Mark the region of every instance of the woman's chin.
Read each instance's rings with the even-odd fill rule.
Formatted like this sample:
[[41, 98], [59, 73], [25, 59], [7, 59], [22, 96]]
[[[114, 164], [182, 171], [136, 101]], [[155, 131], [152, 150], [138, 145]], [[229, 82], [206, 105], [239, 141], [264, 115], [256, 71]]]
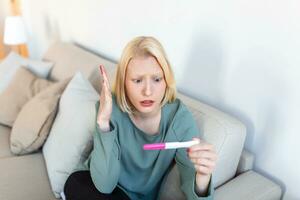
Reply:
[[143, 107], [141, 106], [137, 108], [137, 111], [141, 114], [153, 114], [157, 109], [158, 111], [158, 108], [154, 106], [148, 107]]
[[153, 109], [151, 108], [139, 108], [138, 111], [140, 113], [147, 114], [148, 113], [152, 113], [153, 111]]

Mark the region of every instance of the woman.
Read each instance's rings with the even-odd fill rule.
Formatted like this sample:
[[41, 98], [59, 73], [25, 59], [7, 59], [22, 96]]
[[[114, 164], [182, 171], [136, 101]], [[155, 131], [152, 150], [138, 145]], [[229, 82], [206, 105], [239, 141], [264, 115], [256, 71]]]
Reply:
[[95, 105], [98, 112], [97, 117], [96, 131], [94, 135], [94, 147], [89, 157], [80, 170], [71, 174], [66, 182], [64, 192], [67, 200], [104, 199], [143, 199], [152, 200], [157, 199], [160, 186], [171, 165], [174, 157], [181, 176], [181, 188], [188, 199], [212, 199], [213, 187], [211, 181], [211, 176], [216, 162], [217, 156], [212, 145], [203, 141], [187, 149], [158, 150], [148, 151], [143, 150], [143, 145], [149, 143], [155, 143], [198, 140], [199, 132], [191, 114], [186, 107], [176, 96], [176, 90], [174, 76], [161, 44], [154, 37], [137, 37], [128, 43], [124, 50], [118, 65], [115, 82], [111, 93], [108, 79], [104, 67], [100, 67], [103, 78], [103, 85], [100, 96], [100, 101]]

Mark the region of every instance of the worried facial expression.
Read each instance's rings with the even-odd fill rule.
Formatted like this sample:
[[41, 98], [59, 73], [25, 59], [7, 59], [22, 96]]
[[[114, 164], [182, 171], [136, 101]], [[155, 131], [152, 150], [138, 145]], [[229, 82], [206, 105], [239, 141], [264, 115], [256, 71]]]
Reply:
[[131, 59], [127, 67], [126, 73], [125, 84], [126, 92], [129, 99], [131, 103], [135, 108], [138, 113], [145, 115], [152, 115], [157, 113], [160, 109], [160, 104], [165, 94], [166, 88], [166, 83], [163, 70], [157, 61], [153, 56], [149, 56], [145, 57], [138, 57]]

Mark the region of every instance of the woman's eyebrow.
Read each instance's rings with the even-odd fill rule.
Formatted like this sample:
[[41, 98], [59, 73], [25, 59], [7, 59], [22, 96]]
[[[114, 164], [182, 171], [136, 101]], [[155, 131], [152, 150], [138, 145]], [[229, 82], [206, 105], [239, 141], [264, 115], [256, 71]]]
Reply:
[[[133, 74], [132, 77], [140, 78], [145, 76], [145, 74]], [[154, 73], [156, 74], [151, 74], [151, 77], [163, 76], [163, 74], [161, 73]]]
[[154, 78], [160, 78], [164, 76], [161, 74], [156, 74], [151, 76]]
[[130, 76], [133, 78], [142, 78], [143, 76], [144, 75], [140, 75], [134, 74]]

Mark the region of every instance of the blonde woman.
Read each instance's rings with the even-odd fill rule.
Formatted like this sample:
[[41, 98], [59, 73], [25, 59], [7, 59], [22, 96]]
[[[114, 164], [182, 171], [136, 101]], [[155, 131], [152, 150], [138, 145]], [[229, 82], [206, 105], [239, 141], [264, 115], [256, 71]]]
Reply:
[[200, 134], [192, 115], [181, 101], [176, 98], [176, 87], [173, 73], [162, 46], [154, 37], [137, 37], [128, 43], [124, 50], [118, 65], [115, 81], [111, 92], [108, 79], [104, 67], [100, 67], [103, 78], [103, 85], [99, 101], [96, 105], [97, 117], [96, 131], [94, 135], [94, 147], [88, 159], [80, 169], [70, 175], [65, 185], [64, 192], [67, 200], [113, 199], [117, 200], [130, 199], [136, 200], [140, 199], [157, 200], [160, 186], [174, 159], [178, 167], [181, 178], [181, 188], [188, 199], [213, 199], [213, 186], [211, 182], [211, 176], [216, 163], [217, 156], [212, 145], [203, 141], [188, 148], [149, 151], [143, 150], [143, 145], [150, 143], [180, 142], [192, 140], [198, 140]]

